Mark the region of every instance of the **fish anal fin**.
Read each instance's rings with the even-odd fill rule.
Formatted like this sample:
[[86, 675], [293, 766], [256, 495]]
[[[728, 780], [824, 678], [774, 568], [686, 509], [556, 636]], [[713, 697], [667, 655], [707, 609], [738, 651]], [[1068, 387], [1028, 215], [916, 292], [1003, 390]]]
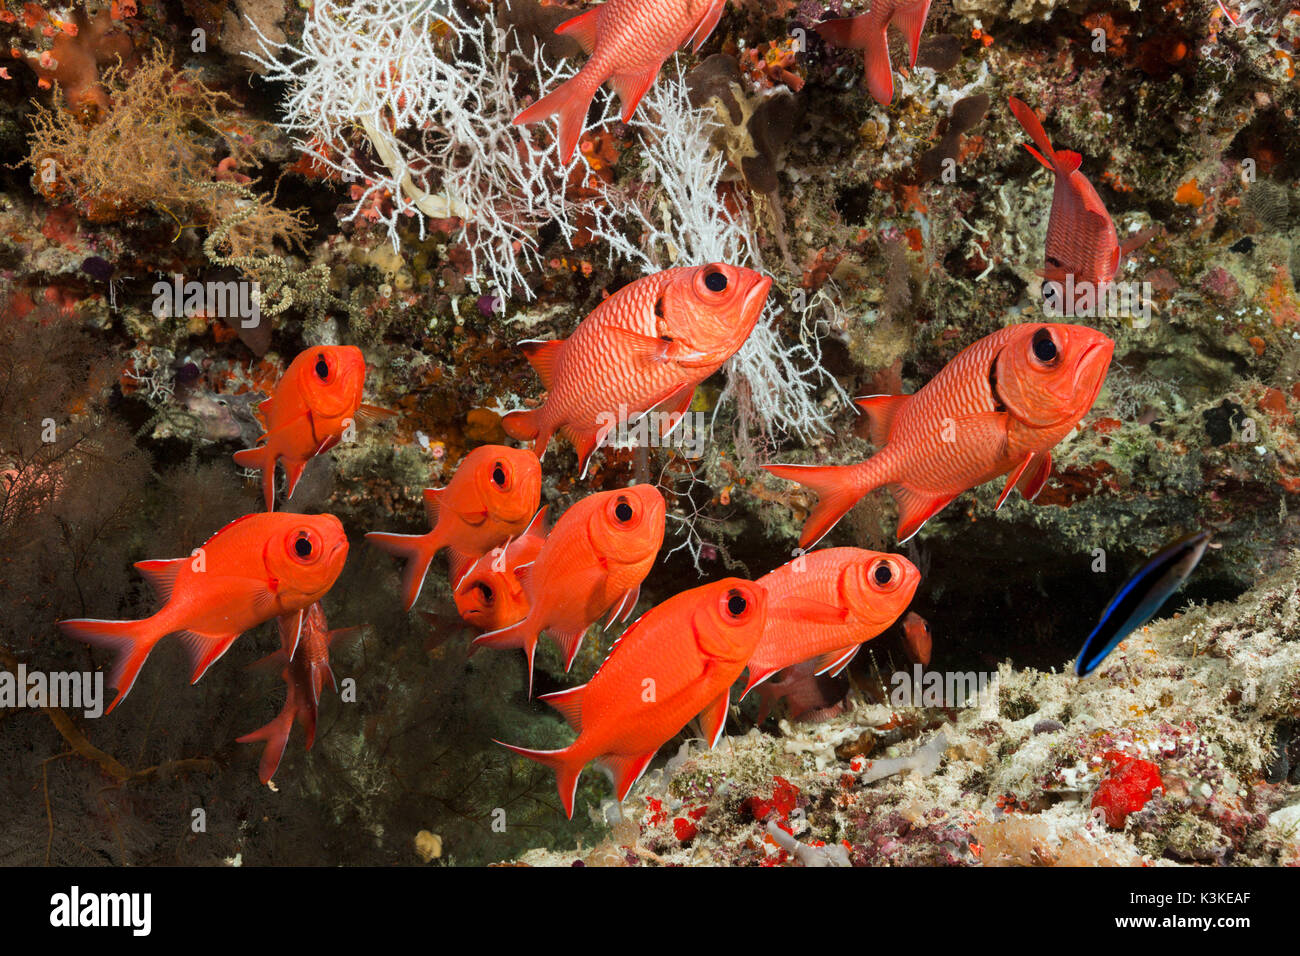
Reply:
[[887, 443], [889, 435], [898, 414], [910, 400], [911, 396], [905, 395], [876, 395], [857, 399], [856, 404], [866, 413], [871, 441], [878, 446]]
[[573, 631], [564, 631], [548, 630], [547, 632], [564, 656], [566, 673], [570, 670], [585, 637], [586, 628]]
[[730, 688], [727, 688], [700, 713], [699, 717], [704, 738], [708, 743], [710, 749], [715, 748], [723, 733], [729, 710], [730, 696]]
[[898, 26], [903, 33], [908, 44], [910, 56], [909, 66], [914, 67], [918, 57], [920, 40], [931, 4], [931, 0], [919, 0], [907, 6], [896, 6], [891, 17], [891, 22]]
[[561, 23], [554, 31], [558, 35], [564, 36], [572, 39], [580, 44], [584, 52], [590, 54], [594, 49], [601, 7], [599, 6]]
[[291, 459], [286, 457], [282, 459], [287, 481], [286, 492], [286, 499], [291, 498], [296, 486], [300, 479], [307, 463], [306, 459]]
[[698, 53], [701, 48], [716, 27], [725, 9], [726, 0], [715, 0], [705, 12], [687, 37], [692, 43], [693, 52]]
[[555, 369], [566, 341], [562, 339], [541, 341], [527, 341], [519, 343], [519, 347], [538, 376], [545, 389], [551, 389], [554, 377]]
[[900, 543], [909, 539], [918, 532], [927, 521], [954, 500], [955, 495], [931, 495], [899, 485], [891, 485], [891, 491], [897, 504], [899, 515], [897, 538]]
[[178, 633], [190, 654], [194, 669], [191, 676], [191, 684], [197, 683], [211, 666], [224, 655], [239, 636], [240, 633], [211, 635], [188, 631], [183, 631]]
[[438, 520], [440, 509], [440, 503], [439, 498], [445, 489], [441, 489], [425, 488], [422, 493], [425, 506], [427, 520], [431, 528], [436, 527]]
[[156, 595], [164, 604], [170, 600], [176, 579], [188, 558], [178, 559], [161, 559], [136, 562], [134, 566], [149, 582]]
[[586, 684], [541, 696], [537, 698], [551, 706], [562, 715], [572, 730], [580, 734], [582, 730], [582, 701], [586, 688]]
[[618, 96], [622, 105], [621, 121], [625, 123], [630, 122], [638, 104], [655, 80], [662, 64], [660, 61], [647, 69], [634, 73], [616, 74], [610, 78], [611, 85]]
[[618, 801], [622, 802], [650, 763], [654, 756], [654, 751], [643, 754], [633, 755], [611, 754], [600, 757], [598, 761], [610, 774], [614, 782], [615, 794]]

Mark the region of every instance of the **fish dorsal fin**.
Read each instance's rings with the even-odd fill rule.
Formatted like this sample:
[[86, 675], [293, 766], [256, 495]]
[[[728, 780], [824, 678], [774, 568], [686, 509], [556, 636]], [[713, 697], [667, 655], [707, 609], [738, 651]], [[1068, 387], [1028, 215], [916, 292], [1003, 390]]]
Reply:
[[703, 737], [708, 743], [710, 749], [715, 748], [723, 733], [729, 709], [729, 698], [730, 688], [726, 688], [699, 715]]
[[560, 24], [554, 31], [557, 35], [569, 37], [580, 44], [584, 52], [589, 54], [593, 52], [595, 44], [601, 6], [598, 6]]
[[957, 496], [953, 495], [929, 495], [909, 489], [900, 485], [892, 485], [891, 489], [899, 510], [899, 521], [897, 536], [899, 544], [909, 539], [933, 516], [949, 504]]
[[813, 659], [813, 664], [816, 675], [829, 674], [834, 677], [847, 666], [860, 648], [862, 644], [855, 644], [848, 647], [836, 649], [825, 653]]
[[857, 399], [856, 403], [867, 415], [871, 441], [878, 446], [887, 443], [894, 422], [898, 414], [910, 399], [908, 395], [874, 395]]
[[136, 562], [134, 566], [149, 582], [158, 598], [165, 604], [170, 600], [177, 576], [188, 558], [178, 559], [161, 559]]
[[1059, 165], [1059, 171], [1067, 174], [1075, 172], [1081, 167], [1082, 161], [1082, 157], [1080, 153], [1071, 150], [1061, 149], [1056, 151], [1055, 155]]
[[554, 373], [566, 339], [557, 339], [544, 341], [532, 340], [520, 342], [519, 347], [540, 379], [544, 388], [551, 389]]
[[541, 696], [538, 699], [548, 704], [562, 715], [573, 731], [577, 733], [582, 733], [582, 702], [587, 686], [586, 684]]
[[612, 754], [600, 757], [599, 762], [613, 777], [616, 798], [621, 802], [627, 795], [648, 766], [654, 756], [654, 751], [645, 754], [629, 755]]

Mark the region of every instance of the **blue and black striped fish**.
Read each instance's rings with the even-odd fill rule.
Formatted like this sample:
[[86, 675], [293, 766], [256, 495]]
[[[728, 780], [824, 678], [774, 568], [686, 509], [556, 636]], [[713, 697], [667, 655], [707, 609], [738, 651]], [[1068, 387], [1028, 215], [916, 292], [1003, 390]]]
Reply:
[[1197, 531], [1171, 542], [1149, 559], [1121, 588], [1102, 613], [1098, 624], [1086, 640], [1075, 662], [1075, 673], [1081, 677], [1089, 675], [1122, 640], [1149, 621], [1192, 572], [1202, 557], [1209, 542], [1209, 532]]

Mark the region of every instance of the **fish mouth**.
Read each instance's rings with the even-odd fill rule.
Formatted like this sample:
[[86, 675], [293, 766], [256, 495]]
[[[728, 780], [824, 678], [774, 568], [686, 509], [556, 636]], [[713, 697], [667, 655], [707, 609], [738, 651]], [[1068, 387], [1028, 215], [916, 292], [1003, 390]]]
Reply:
[[748, 329], [752, 329], [762, 311], [767, 299], [768, 294], [773, 283], [772, 277], [763, 275], [744, 296], [741, 307], [742, 324]]
[[1085, 411], [1094, 404], [1104, 383], [1115, 347], [1112, 340], [1103, 337], [1101, 341], [1096, 342], [1088, 346], [1078, 360], [1074, 378], [1076, 395], [1086, 387], [1089, 393], [1087, 399]]

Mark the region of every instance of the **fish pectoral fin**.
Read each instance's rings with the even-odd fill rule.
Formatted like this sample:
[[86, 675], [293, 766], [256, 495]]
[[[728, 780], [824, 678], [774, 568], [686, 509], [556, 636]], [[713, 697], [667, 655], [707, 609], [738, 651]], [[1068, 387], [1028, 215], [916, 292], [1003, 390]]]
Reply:
[[617, 423], [610, 422], [593, 431], [585, 431], [566, 425], [563, 429], [575, 447], [580, 467], [580, 477], [585, 478], [593, 454], [602, 446]]
[[646, 69], [635, 73], [616, 74], [610, 78], [611, 85], [617, 94], [622, 105], [621, 122], [629, 123], [638, 104], [655, 80], [662, 65], [661, 61]]
[[659, 364], [669, 360], [671, 350], [675, 343], [671, 340], [644, 335], [635, 331], [619, 327], [613, 327], [606, 330], [614, 340], [613, 346], [629, 351], [632, 358], [647, 364]]
[[809, 624], [829, 624], [836, 625], [845, 623], [848, 619], [849, 609], [809, 598], [793, 596], [788, 597], [773, 605], [769, 605], [768, 621], [783, 620]]
[[896, 535], [900, 544], [916, 534], [927, 521], [954, 500], [957, 495], [930, 495], [898, 485], [892, 485], [890, 489], [896, 502], [899, 513], [899, 524]]
[[398, 415], [398, 411], [364, 403], [358, 407], [355, 417], [358, 421], [366, 425], [373, 425]]
[[211, 635], [188, 631], [181, 631], [179, 635], [190, 654], [194, 667], [191, 678], [191, 684], [197, 683], [202, 677], [210, 666], [223, 656], [238, 637], [240, 633]]
[[724, 11], [726, 4], [726, 0], [714, 0], [710, 8], [705, 12], [697, 23], [688, 34], [687, 40], [692, 42], [693, 52], [698, 53], [700, 49], [716, 27]]
[[565, 36], [574, 40], [579, 43], [585, 53], [591, 54], [594, 49], [601, 7], [599, 6], [565, 21], [555, 28], [554, 32], [558, 35]]
[[149, 582], [157, 596], [164, 604], [170, 600], [177, 576], [185, 563], [192, 559], [186, 558], [178, 559], [161, 559], [136, 562], [134, 566]]
[[699, 716], [703, 737], [708, 742], [710, 750], [715, 748], [723, 733], [729, 710], [729, 698], [730, 690], [728, 687], [702, 711]]
[[621, 803], [645, 771], [656, 753], [652, 751], [648, 753], [633, 755], [611, 754], [598, 758], [598, 763], [610, 774], [614, 784], [616, 798]]

